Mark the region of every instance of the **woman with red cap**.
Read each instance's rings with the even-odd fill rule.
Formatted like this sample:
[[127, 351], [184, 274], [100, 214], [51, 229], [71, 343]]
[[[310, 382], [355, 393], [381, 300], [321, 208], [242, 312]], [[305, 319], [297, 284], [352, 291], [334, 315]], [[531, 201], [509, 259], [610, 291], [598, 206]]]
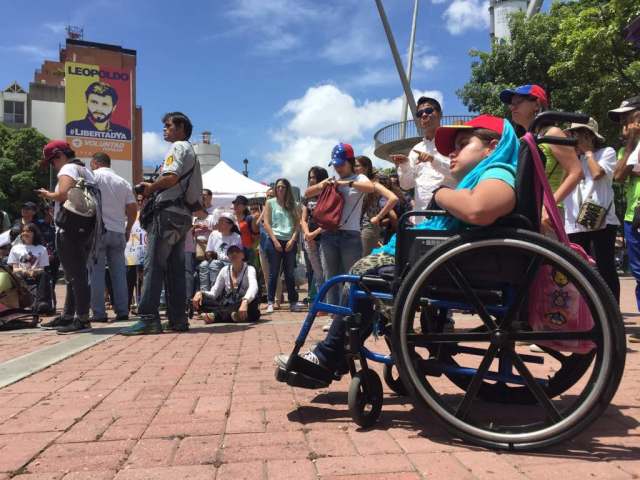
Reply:
[[[582, 168], [575, 151], [572, 147], [547, 144], [539, 146], [546, 158], [545, 170], [556, 202], [561, 203], [572, 193], [582, 178]], [[538, 85], [530, 84], [504, 90], [500, 94], [500, 100], [510, 107], [513, 122], [525, 129], [528, 130], [537, 115], [548, 108], [549, 104], [548, 98], [544, 89]], [[559, 137], [567, 136], [559, 127], [551, 127], [546, 130], [545, 135]], [[546, 211], [542, 211], [542, 218], [543, 226], [547, 225], [547, 218]]]
[[[512, 126], [502, 118], [485, 115], [481, 115], [464, 124], [437, 128], [435, 142], [438, 151], [450, 158], [451, 175], [458, 183], [455, 188], [440, 187], [433, 195], [435, 202], [449, 214], [425, 221], [416, 227], [434, 230], [445, 230], [453, 232], [472, 227], [491, 225], [498, 219], [510, 213], [516, 206], [515, 179], [518, 158], [519, 142]], [[305, 360], [333, 372], [344, 372], [344, 357], [346, 322], [340, 317], [335, 317], [326, 338], [312, 350], [301, 355]], [[395, 235], [388, 244], [374, 251], [354, 264], [349, 273], [356, 275], [376, 273], [393, 266], [395, 259]], [[359, 300], [357, 309], [361, 314], [362, 319], [372, 319], [372, 308], [369, 302]], [[277, 365], [286, 369], [288, 355], [279, 355], [274, 359]], [[304, 374], [311, 376], [316, 369], [311, 369]]]
[[[64, 308], [62, 315], [41, 326], [47, 328], [54, 328], [61, 334], [78, 333], [90, 330], [91, 326], [89, 321], [90, 293], [87, 264], [91, 247], [91, 235], [75, 233], [56, 226], [56, 247], [64, 273], [67, 286]], [[80, 160], [75, 157], [75, 153], [65, 141], [56, 140], [47, 144], [43, 150], [43, 161], [46, 166], [52, 165], [57, 172], [58, 182], [53, 193], [43, 189], [36, 190], [39, 196], [50, 201], [54, 201], [54, 218], [58, 223], [58, 214], [62, 205], [67, 199], [67, 194], [79, 178], [83, 178], [89, 182], [93, 183], [93, 174]]]

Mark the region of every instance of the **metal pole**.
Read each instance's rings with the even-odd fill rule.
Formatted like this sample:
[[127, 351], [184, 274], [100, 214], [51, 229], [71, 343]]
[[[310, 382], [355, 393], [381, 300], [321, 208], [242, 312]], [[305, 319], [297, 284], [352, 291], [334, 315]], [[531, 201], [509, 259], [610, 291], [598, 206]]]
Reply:
[[387, 17], [382, 4], [382, 0], [375, 0], [379, 13], [387, 38], [392, 54], [404, 91], [406, 97], [414, 119], [417, 124], [416, 113], [416, 104], [403, 66], [401, 60], [393, 35], [389, 25]]
[[526, 14], [526, 18], [528, 19], [539, 12], [542, 6], [543, 2], [543, 0], [529, 0], [528, 6]]
[[[419, 0], [415, 0], [410, 38], [408, 54], [407, 76], [408, 78], [409, 84], [411, 83], [413, 59], [415, 42], [416, 27], [419, 4]], [[408, 109], [408, 104], [406, 94], [403, 99], [401, 114], [400, 137], [402, 139], [406, 139], [406, 125]]]

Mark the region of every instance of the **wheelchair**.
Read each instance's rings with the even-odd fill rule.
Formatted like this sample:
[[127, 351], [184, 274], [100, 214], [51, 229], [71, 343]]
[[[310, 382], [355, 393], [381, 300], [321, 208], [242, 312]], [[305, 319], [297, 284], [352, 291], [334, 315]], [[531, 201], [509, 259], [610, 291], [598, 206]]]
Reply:
[[[349, 413], [359, 427], [372, 427], [381, 413], [384, 392], [379, 375], [367, 365], [369, 361], [384, 363], [384, 379], [393, 392], [409, 395], [415, 405], [429, 408], [455, 437], [491, 449], [528, 450], [547, 447], [574, 437], [605, 412], [619, 385], [625, 365], [626, 345], [622, 317], [611, 291], [590, 264], [568, 247], [540, 234], [540, 205], [533, 179], [535, 174], [528, 144], [521, 142], [516, 179], [516, 210], [490, 227], [472, 229], [457, 233], [413, 229], [408, 219], [443, 214], [436, 211], [410, 212], [401, 217], [397, 238], [395, 266], [390, 275], [340, 275], [326, 281], [309, 310], [286, 366], [276, 368], [276, 380], [298, 387], [316, 388], [328, 385], [336, 376], [298, 356], [319, 310], [344, 316], [347, 325], [346, 358], [352, 379], [348, 394]], [[576, 289], [593, 318], [593, 328], [583, 331], [558, 329], [533, 330], [528, 320], [528, 294], [537, 273], [544, 267]], [[586, 123], [586, 116], [561, 112], [544, 112], [535, 119], [531, 132], [544, 125], [562, 122]], [[322, 301], [330, 286], [349, 284], [347, 306], [329, 305]], [[386, 339], [391, 354], [385, 355], [370, 351], [363, 343], [371, 332]], [[574, 145], [574, 139], [536, 136], [536, 143]], [[355, 306], [360, 299], [368, 299], [373, 306], [373, 315], [362, 315]], [[390, 320], [381, 322], [383, 302], [394, 302]], [[584, 352], [558, 346], [582, 341], [592, 346]]]

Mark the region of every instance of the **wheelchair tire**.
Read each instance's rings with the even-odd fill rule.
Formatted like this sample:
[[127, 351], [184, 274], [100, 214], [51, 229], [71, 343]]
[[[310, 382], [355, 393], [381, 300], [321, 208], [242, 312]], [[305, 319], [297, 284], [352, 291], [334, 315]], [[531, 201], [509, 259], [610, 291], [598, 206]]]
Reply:
[[348, 406], [350, 414], [355, 423], [361, 427], [366, 428], [373, 426], [377, 421], [382, 410], [383, 398], [383, 390], [380, 378], [375, 371], [368, 369], [359, 371], [351, 380], [348, 393]]
[[[626, 344], [622, 319], [617, 303], [601, 276], [576, 253], [562, 244], [534, 232], [524, 230], [495, 228], [464, 232], [435, 247], [418, 260], [403, 280], [395, 299], [392, 339], [394, 357], [402, 379], [416, 404], [427, 406], [442, 420], [449, 431], [467, 441], [494, 449], [529, 450], [546, 447], [571, 438], [586, 428], [604, 412], [619, 386], [625, 364]], [[508, 321], [486, 319], [491, 316], [474, 289], [482, 288], [465, 284], [463, 270], [474, 272], [464, 261], [470, 258], [483, 258], [475, 263], [485, 265], [482, 249], [489, 254], [497, 252], [504, 258], [513, 253], [531, 259], [526, 271], [520, 272], [521, 296], [526, 295], [541, 261], [569, 279], [585, 301], [595, 326], [587, 332], [533, 332], [521, 322], [512, 321], [522, 313], [522, 303]], [[586, 381], [577, 383], [575, 387], [581, 391], [553, 399], [540, 386], [546, 379], [534, 376], [516, 350], [516, 341], [554, 340], [554, 334], [564, 339], [579, 338], [593, 342], [595, 346], [589, 373], [585, 373]], [[461, 329], [453, 333], [437, 334], [413, 331], [418, 306], [425, 295], [429, 295], [444, 271], [458, 286], [470, 305], [477, 306], [485, 312], [477, 311], [486, 327], [483, 332]], [[494, 360], [503, 354], [510, 356], [520, 375], [519, 380], [537, 398], [536, 405], [492, 408], [478, 395], [482, 385], [490, 372]], [[468, 342], [476, 348], [479, 343], [487, 343], [486, 352], [478, 368], [466, 368], [473, 386], [460, 396], [447, 387], [437, 392], [451, 372], [450, 365], [433, 358], [431, 350], [435, 344]], [[579, 380], [568, 374], [565, 383], [573, 384]], [[426, 361], [420, 354], [422, 348], [428, 349]], [[530, 412], [536, 413], [530, 421]]]
[[383, 368], [383, 377], [385, 382], [390, 389], [395, 393], [401, 396], [406, 396], [407, 394], [406, 389], [399, 376], [395, 376], [394, 370], [396, 370], [395, 365], [391, 365], [385, 364]]

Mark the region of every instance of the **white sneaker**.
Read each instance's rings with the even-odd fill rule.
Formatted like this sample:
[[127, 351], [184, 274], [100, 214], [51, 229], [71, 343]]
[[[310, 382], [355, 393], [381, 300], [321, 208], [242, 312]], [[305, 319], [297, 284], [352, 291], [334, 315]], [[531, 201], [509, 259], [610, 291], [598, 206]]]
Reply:
[[328, 332], [330, 330], [333, 320], [329, 320], [322, 328], [323, 333], [324, 332]]
[[531, 344], [529, 348], [530, 351], [536, 353], [545, 353], [545, 351], [539, 346], [535, 344]]
[[239, 316], [238, 312], [232, 312], [230, 315], [232, 321], [237, 323], [238, 321], [239, 323]]
[[269, 303], [267, 306], [266, 313], [270, 314], [274, 312], [274, 307], [272, 303]]
[[299, 312], [304, 310], [305, 309], [305, 305], [304, 304], [300, 302], [296, 302], [296, 303], [290, 305], [290, 311], [293, 312]]
[[[316, 365], [320, 365], [320, 362], [316, 354], [311, 351], [308, 351], [298, 356]], [[289, 359], [289, 355], [281, 354], [275, 356], [274, 359], [275, 364], [285, 369]]]

